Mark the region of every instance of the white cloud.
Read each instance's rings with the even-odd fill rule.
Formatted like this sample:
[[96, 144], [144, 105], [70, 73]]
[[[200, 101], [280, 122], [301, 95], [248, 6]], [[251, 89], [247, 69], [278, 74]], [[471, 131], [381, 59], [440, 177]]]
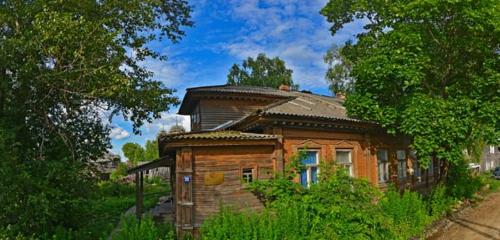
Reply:
[[330, 24], [318, 13], [327, 2], [323, 0], [309, 1], [296, 0], [294, 1], [286, 0], [232, 0], [227, 14], [237, 21], [242, 21], [244, 25], [235, 38], [221, 47], [231, 55], [243, 60], [248, 57], [255, 57], [258, 53], [263, 52], [272, 57], [277, 56], [285, 60], [287, 66], [294, 71], [293, 75], [294, 81], [304, 87], [326, 87], [324, 76], [327, 67], [323, 60], [323, 56], [332, 43], [341, 44], [350, 39], [359, 32], [360, 26], [356, 25], [349, 25], [333, 38], [329, 30]]
[[173, 126], [177, 124], [182, 126], [187, 130], [185, 131], [190, 131], [190, 118], [187, 116], [170, 113], [168, 113], [162, 112], [160, 118], [154, 120], [150, 123], [146, 123], [143, 128], [146, 134], [147, 133], [158, 133], [161, 131], [169, 131], [169, 129]]
[[124, 129], [120, 127], [116, 126], [115, 126], [111, 128], [110, 134], [110, 138], [114, 139], [119, 140], [126, 138], [130, 136], [130, 133]]
[[183, 76], [187, 69], [188, 65], [182, 61], [175, 59], [173, 57], [165, 61], [149, 59], [142, 62], [140, 64], [153, 73], [153, 79], [162, 82], [166, 87], [171, 88], [175, 88], [183, 83]]

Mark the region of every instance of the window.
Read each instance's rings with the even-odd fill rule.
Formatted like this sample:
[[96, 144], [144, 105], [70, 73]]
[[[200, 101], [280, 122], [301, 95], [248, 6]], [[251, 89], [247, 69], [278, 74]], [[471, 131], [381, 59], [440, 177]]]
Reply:
[[349, 176], [353, 176], [352, 157], [352, 150], [348, 149], [337, 149], [336, 152], [336, 162], [340, 165], [347, 169]]
[[388, 154], [387, 150], [378, 150], [377, 152], [378, 172], [378, 178], [380, 183], [387, 182], [389, 179], [389, 169]]
[[244, 182], [248, 183], [252, 182], [253, 178], [253, 169], [251, 168], [243, 168], [242, 171], [242, 178]]
[[317, 151], [303, 151], [305, 152], [305, 156], [304, 157], [301, 161], [305, 168], [301, 173], [300, 176], [300, 181], [301, 185], [305, 187], [309, 187], [312, 183], [317, 183], [318, 179], [318, 162], [319, 156], [318, 158], [319, 152]]
[[410, 150], [409, 157], [411, 158], [413, 171], [413, 175], [418, 178], [419, 183], [421, 181], [420, 176], [421, 178], [421, 169], [419, 161], [418, 162], [416, 151], [412, 150], [411, 152]]
[[396, 152], [398, 163], [398, 177], [401, 178], [406, 178], [406, 173], [407, 169], [406, 164], [406, 154], [405, 150], [397, 150]]
[[198, 125], [199, 125], [201, 120], [200, 116], [200, 112], [199, 105], [197, 105], [194, 109], [192, 113], [191, 114], [191, 125], [192, 129], [198, 129]]

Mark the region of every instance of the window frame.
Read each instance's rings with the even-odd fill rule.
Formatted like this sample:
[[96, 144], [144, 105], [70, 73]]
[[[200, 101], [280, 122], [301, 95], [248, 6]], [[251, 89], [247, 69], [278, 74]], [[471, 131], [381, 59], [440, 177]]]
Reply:
[[[348, 172], [350, 177], [354, 177], [354, 173], [353, 158], [354, 149], [350, 148], [335, 148], [335, 162], [339, 165], [345, 168], [347, 165], [348, 167]], [[349, 154], [349, 161], [346, 165], [346, 163], [340, 163], [337, 158], [337, 152], [348, 152]]]
[[[396, 150], [397, 169], [398, 171], [397, 170], [398, 179], [406, 179], [407, 177], [407, 173], [408, 167], [407, 160], [408, 156], [407, 155], [406, 150], [404, 150], [398, 149], [400, 150]], [[402, 152], [404, 153], [404, 158], [400, 158], [399, 153]], [[403, 174], [400, 174], [401, 173]]]
[[[241, 178], [243, 181], [243, 182], [248, 184], [249, 183], [253, 182], [255, 179], [254, 175], [255, 171], [253, 167], [242, 167], [241, 170]], [[250, 180], [246, 179], [245, 169], [246, 170], [250, 170]]]
[[[390, 181], [389, 164], [390, 166], [389, 157], [389, 153], [388, 149], [379, 149], [378, 148], [376, 158], [377, 156], [377, 169], [378, 179], [379, 183], [386, 183]], [[383, 179], [380, 172], [380, 165], [382, 164], [386, 179], [384, 181]], [[379, 158], [379, 152], [384, 152], [385, 154], [385, 161], [381, 161]]]
[[299, 152], [306, 152], [304, 153], [311, 152], [315, 152], [316, 154], [316, 163], [314, 164], [304, 164], [302, 163], [302, 159], [300, 163], [304, 165], [306, 174], [306, 180], [307, 186], [304, 186], [302, 183], [302, 173], [303, 172], [299, 173], [299, 181], [302, 186], [309, 188], [311, 185], [312, 184], [317, 183], [319, 180], [317, 177], [316, 182], [313, 182], [312, 175], [312, 168], [315, 167], [316, 167], [317, 171], [316, 174], [319, 175], [320, 171], [319, 167], [320, 151], [319, 149], [299, 149]]

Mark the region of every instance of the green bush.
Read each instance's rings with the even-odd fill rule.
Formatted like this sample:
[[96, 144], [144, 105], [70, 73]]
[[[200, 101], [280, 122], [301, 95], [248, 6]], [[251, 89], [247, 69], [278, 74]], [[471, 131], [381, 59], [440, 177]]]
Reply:
[[487, 172], [482, 174], [479, 176], [479, 181], [481, 182], [481, 186], [487, 187], [487, 189], [485, 190], [495, 192], [499, 190], [500, 186], [500, 181], [492, 177], [492, 173], [491, 172]]
[[382, 210], [392, 221], [392, 227], [398, 239], [408, 239], [411, 237], [416, 236], [421, 234], [425, 228], [432, 220], [428, 213], [428, 209], [426, 203], [422, 198], [419, 193], [406, 190], [402, 195], [398, 192], [391, 188], [386, 192], [384, 197], [379, 204]]
[[475, 193], [481, 189], [482, 184], [480, 178], [475, 176], [471, 176], [468, 166], [465, 162], [462, 162], [457, 165], [454, 165], [450, 167], [448, 175], [447, 184], [448, 195], [456, 199], [472, 199]]
[[132, 184], [120, 183], [112, 181], [103, 181], [105, 182], [101, 182], [98, 184], [99, 190], [99, 195], [102, 196], [129, 196], [135, 194], [135, 185]]
[[257, 189], [264, 189], [264, 196], [268, 202], [267, 208], [260, 213], [238, 212], [225, 208], [219, 213], [206, 220], [201, 229], [202, 239], [350, 239], [391, 239], [395, 237], [391, 231], [390, 223], [374, 200], [381, 194], [365, 180], [352, 179], [343, 171], [335, 171], [335, 174], [329, 177], [323, 177], [321, 182], [312, 186], [308, 189], [302, 187], [298, 184], [280, 179], [273, 180], [275, 183], [259, 184]]
[[165, 184], [165, 182], [162, 178], [158, 176], [156, 176], [149, 178], [145, 178], [145, 182], [148, 184], [153, 185]]
[[128, 168], [126, 164], [122, 162], [120, 162], [116, 168], [111, 174], [110, 176], [110, 180], [115, 181], [121, 180], [123, 177], [127, 176], [127, 170]]
[[451, 206], [456, 202], [453, 198], [448, 196], [446, 192], [447, 192], [446, 187], [442, 185], [439, 185], [433, 189], [428, 200], [429, 200], [429, 205], [430, 215], [435, 219], [437, 219], [448, 213], [451, 210]]
[[122, 223], [119, 229], [112, 237], [113, 240], [172, 240], [176, 239], [174, 227], [168, 224], [158, 225], [154, 222], [151, 216], [147, 216], [140, 220], [139, 220], [134, 216], [126, 216], [122, 218]]

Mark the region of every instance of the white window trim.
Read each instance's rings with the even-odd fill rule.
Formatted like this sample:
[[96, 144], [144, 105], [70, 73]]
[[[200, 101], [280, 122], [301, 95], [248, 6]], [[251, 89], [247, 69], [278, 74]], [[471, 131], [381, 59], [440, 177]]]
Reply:
[[[311, 152], [315, 152], [316, 154], [316, 163], [314, 164], [305, 164], [304, 166], [306, 169], [306, 180], [308, 189], [311, 186], [312, 182], [312, 176], [311, 172], [312, 172], [311, 168], [314, 167], [318, 168], [317, 169], [317, 173], [318, 177], [320, 173], [319, 164], [319, 150], [317, 150], [311, 149], [313, 150], [307, 149], [301, 149], [298, 151]], [[319, 178], [318, 181], [319, 183]]]

